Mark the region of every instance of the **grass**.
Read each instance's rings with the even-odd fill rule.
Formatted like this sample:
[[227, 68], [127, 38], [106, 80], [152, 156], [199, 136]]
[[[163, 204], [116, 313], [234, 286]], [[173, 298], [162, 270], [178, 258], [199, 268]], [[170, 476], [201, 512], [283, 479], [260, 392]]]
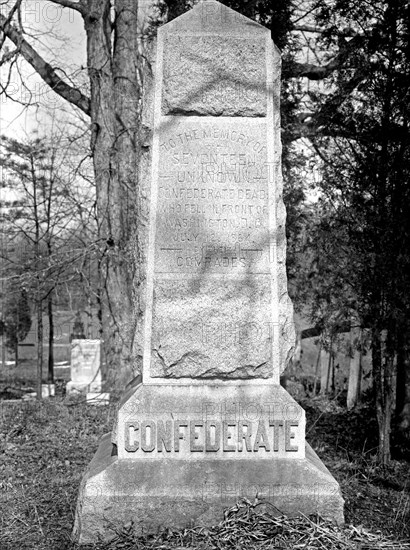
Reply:
[[[308, 417], [308, 439], [340, 483], [346, 503], [346, 527], [338, 528], [318, 518], [278, 518], [271, 515], [269, 507], [261, 503], [244, 501], [225, 513], [224, 521], [210, 529], [199, 528], [165, 532], [143, 539], [134, 537], [131, 525], [120, 527], [110, 544], [96, 543], [93, 549], [156, 549], [179, 548], [220, 549], [323, 549], [361, 550], [410, 548], [410, 469], [407, 461], [394, 461], [388, 469], [379, 469], [374, 458], [374, 427], [369, 421], [370, 415], [365, 408], [349, 414], [339, 407], [323, 402], [304, 403]], [[71, 537], [77, 493], [81, 477], [97, 447], [99, 438], [111, 429], [116, 406], [96, 407], [56, 397], [43, 402], [0, 402], [0, 549], [75, 550]]]
[[108, 431], [113, 419], [113, 409], [81, 405], [67, 406], [60, 397], [40, 404], [28, 402], [22, 405], [2, 403], [2, 419], [0, 439], [0, 497], [1, 501], [0, 538], [0, 550], [19, 548], [35, 548], [40, 550], [48, 548], [70, 548], [70, 540], [76, 496], [82, 473], [97, 447], [99, 438]]
[[[37, 373], [36, 360], [20, 359], [17, 366], [11, 361], [6, 364], [5, 369], [0, 372], [0, 399], [1, 397], [1, 392], [8, 388], [12, 388], [16, 390], [16, 392], [23, 393], [29, 388], [36, 388]], [[55, 376], [58, 380], [67, 382], [70, 378], [70, 367], [68, 362], [58, 361], [54, 368]], [[45, 360], [43, 367], [43, 382], [47, 383], [47, 360]]]
[[[370, 407], [362, 406], [350, 412], [334, 403], [317, 400], [303, 403], [307, 416], [307, 438], [340, 484], [345, 501], [345, 522], [365, 526], [366, 528], [405, 538], [410, 537], [410, 464], [406, 459], [393, 460], [388, 467], [380, 467], [377, 462], [377, 425]], [[402, 440], [395, 450], [397, 456], [409, 458], [408, 442]]]
[[254, 503], [244, 500], [225, 512], [223, 521], [211, 528], [196, 528], [179, 531], [165, 531], [159, 535], [145, 538], [135, 538], [131, 526], [126, 530], [120, 531], [109, 544], [94, 545], [94, 549], [105, 550], [117, 548], [124, 548], [137, 550], [166, 549], [164, 548], [180, 549], [184, 548], [229, 550], [233, 548], [251, 550], [263, 549], [290, 550], [302, 549], [363, 550], [377, 549], [392, 550], [408, 550], [410, 545], [392, 538], [351, 526], [342, 529], [317, 517], [313, 518], [303, 517], [296, 518], [276, 517], [270, 513], [269, 507], [261, 503]]

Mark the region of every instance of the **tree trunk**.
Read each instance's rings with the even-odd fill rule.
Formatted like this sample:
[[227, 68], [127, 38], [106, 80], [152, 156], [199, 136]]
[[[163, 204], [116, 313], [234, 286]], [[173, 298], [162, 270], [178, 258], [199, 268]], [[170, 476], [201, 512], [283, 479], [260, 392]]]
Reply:
[[387, 341], [392, 336], [386, 331], [381, 331], [376, 328], [372, 329], [372, 357], [376, 404], [376, 409], [379, 432], [379, 442], [378, 459], [381, 465], [388, 465], [391, 457], [390, 448], [391, 419], [392, 415], [393, 397], [392, 379], [394, 364], [394, 357], [391, 351], [391, 347]]
[[405, 338], [403, 337], [403, 333], [398, 334], [397, 353], [397, 366], [396, 389], [396, 415], [399, 416], [405, 404], [406, 398], [406, 354]]
[[350, 410], [354, 408], [359, 401], [360, 394], [361, 378], [362, 371], [361, 366], [361, 329], [358, 327], [352, 327], [350, 333], [350, 355], [349, 376], [347, 398], [347, 409]]
[[3, 330], [1, 337], [1, 359], [3, 372], [5, 371], [6, 357], [6, 350], [5, 341], [4, 332]]
[[334, 395], [335, 395], [335, 357], [333, 353], [330, 354], [330, 358], [331, 380], [331, 394]]
[[133, 345], [138, 317], [140, 284], [135, 267], [139, 265], [139, 241], [136, 225], [139, 220], [138, 209], [137, 165], [138, 149], [138, 108], [139, 104], [137, 42], [137, 3], [133, 0], [117, 0], [115, 4], [115, 28], [114, 41], [111, 41], [110, 0], [89, 0], [87, 13], [84, 18], [87, 37], [87, 50], [91, 97], [92, 149], [97, 192], [97, 203], [99, 222], [99, 239], [102, 244], [101, 255], [103, 296], [102, 296], [105, 364], [103, 375], [110, 387], [122, 387], [131, 378], [136, 367], [133, 357]]
[[317, 358], [315, 370], [315, 377], [313, 389], [313, 395], [314, 397], [317, 393], [317, 387], [319, 378], [320, 370], [320, 364], [322, 347], [320, 343]]
[[410, 431], [410, 361], [407, 362], [406, 376], [405, 389], [406, 391], [404, 404], [400, 412], [399, 417], [400, 422], [399, 425], [399, 429], [403, 431]]
[[321, 374], [321, 381], [320, 394], [327, 395], [328, 389], [329, 374], [330, 360], [330, 354], [326, 350], [322, 348], [320, 352]]
[[49, 331], [48, 340], [49, 347], [48, 352], [48, 376], [47, 380], [49, 384], [54, 384], [54, 348], [53, 350], [54, 342], [54, 327], [53, 312], [52, 293], [50, 293], [48, 297], [48, 304], [47, 302], [48, 310]]
[[296, 333], [296, 337], [295, 348], [292, 358], [291, 363], [291, 368], [290, 370], [288, 366], [288, 371], [295, 375], [301, 367], [302, 349], [301, 331], [297, 329]]
[[[99, 366], [102, 378], [106, 378], [103, 375], [106, 371], [105, 364], [106, 366], [105, 353], [104, 341], [103, 328], [103, 314], [102, 293], [103, 295], [102, 284], [101, 258], [97, 258], [97, 269], [98, 279], [96, 295], [97, 314], [98, 324], [98, 337], [101, 341], [100, 352], [100, 362]], [[103, 379], [102, 384], [109, 386]], [[109, 391], [110, 387], [107, 387], [108, 392]], [[103, 386], [103, 392], [105, 389]]]
[[15, 359], [15, 366], [17, 369], [19, 361], [18, 350], [18, 346], [19, 344], [18, 339], [16, 336], [14, 349]]
[[391, 419], [392, 405], [390, 400], [386, 400], [385, 409], [382, 414], [378, 419], [379, 423], [379, 463], [385, 466], [389, 464], [391, 459], [390, 445], [391, 423]]
[[43, 330], [42, 307], [42, 301], [39, 297], [37, 300], [37, 399], [42, 400], [42, 386], [43, 364]]
[[396, 411], [399, 421], [399, 429], [403, 431], [410, 431], [410, 347], [408, 338], [410, 337], [408, 329], [404, 332], [404, 336], [401, 332], [398, 342], [397, 365], [397, 380], [396, 403]]

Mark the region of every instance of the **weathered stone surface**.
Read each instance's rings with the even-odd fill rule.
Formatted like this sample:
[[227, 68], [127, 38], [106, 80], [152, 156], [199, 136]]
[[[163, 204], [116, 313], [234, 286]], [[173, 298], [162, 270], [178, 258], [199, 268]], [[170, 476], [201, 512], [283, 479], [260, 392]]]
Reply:
[[74, 339], [71, 343], [71, 378], [66, 387], [67, 393], [76, 392], [101, 392], [101, 387], [100, 358], [101, 340], [79, 339]]
[[235, 275], [242, 279], [249, 274], [270, 273], [271, 262], [269, 213], [275, 206], [275, 198], [272, 190], [274, 166], [269, 164], [265, 137], [268, 130], [266, 121], [249, 124], [245, 121], [188, 119], [183, 118], [182, 123], [179, 119], [161, 132], [159, 146], [158, 186], [156, 201], [155, 274], [186, 274], [190, 277], [203, 278], [209, 274], [220, 274]]
[[[282, 199], [279, 99], [280, 57], [271, 40], [269, 31], [211, 0], [159, 29], [156, 59], [152, 187], [150, 220], [151, 224], [147, 276], [147, 310], [144, 358], [144, 379], [205, 379], [219, 376], [224, 379], [265, 378], [278, 382], [292, 351], [294, 343], [293, 312], [286, 285], [286, 265], [285, 212]], [[240, 78], [243, 94], [232, 93], [232, 82]], [[250, 87], [255, 95], [253, 99], [248, 96]]]
[[[200, 2], [195, 8], [167, 24], [163, 40], [159, 32], [159, 45], [163, 52], [163, 65], [159, 66], [163, 76], [163, 89], [161, 105], [163, 115], [182, 115], [252, 117], [263, 117], [267, 115], [267, 104], [268, 100], [266, 92], [267, 70], [267, 48], [271, 45], [266, 40], [266, 29], [216, 1]], [[160, 62], [162, 65], [162, 57], [160, 53]]]
[[179, 36], [171, 34], [164, 39], [164, 86], [162, 102], [162, 114], [187, 115], [258, 117], [266, 116], [266, 66], [259, 61], [265, 59], [265, 44], [254, 37], [250, 39], [239, 36], [235, 37], [215, 35], [209, 36]]
[[304, 411], [281, 386], [266, 384], [223, 385], [216, 383], [201, 386], [193, 385], [154, 386], [141, 384], [119, 407], [118, 414], [117, 452], [119, 459], [148, 460], [186, 460], [190, 461], [207, 460], [242, 460], [252, 458], [256, 460], [275, 460], [283, 457], [292, 460], [304, 458], [305, 424]]
[[216, 280], [210, 278], [191, 280], [163, 280], [156, 285], [153, 315], [154, 321], [153, 330], [151, 372], [151, 377], [232, 378], [244, 379], [253, 377], [272, 378], [271, 344], [274, 328], [269, 320], [270, 306], [270, 279], [267, 275], [258, 277], [246, 286], [239, 279]]
[[269, 239], [269, 204], [274, 205], [274, 198], [269, 196], [273, 183], [272, 170], [267, 161], [267, 149], [264, 137], [267, 131], [265, 122], [251, 125], [244, 122], [193, 121], [184, 119], [161, 132], [159, 166], [154, 269], [156, 275], [153, 305], [151, 377], [220, 377], [243, 378], [273, 376], [271, 348], [275, 327], [271, 309], [279, 310], [271, 288], [271, 272], [272, 252]]
[[306, 458], [297, 460], [278, 459], [274, 461], [251, 459], [237, 460], [219, 460], [209, 459], [204, 461], [180, 460], [121, 460], [113, 454], [109, 434], [103, 440], [81, 484], [79, 501], [82, 505], [77, 507], [74, 534], [81, 544], [92, 543], [100, 536], [108, 540], [120, 525], [134, 524], [137, 533], [155, 532], [164, 528], [178, 529], [197, 525], [210, 526], [223, 520], [223, 512], [244, 497], [253, 502], [255, 498], [273, 504], [279, 515], [291, 515], [320, 513], [324, 517], [343, 524], [343, 500], [337, 483], [311, 448], [306, 443]]

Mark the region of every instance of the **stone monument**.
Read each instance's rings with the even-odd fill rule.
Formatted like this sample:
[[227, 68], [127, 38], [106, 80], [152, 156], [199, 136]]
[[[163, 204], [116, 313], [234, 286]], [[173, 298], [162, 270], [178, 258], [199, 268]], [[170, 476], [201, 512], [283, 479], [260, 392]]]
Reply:
[[114, 434], [104, 438], [81, 483], [74, 532], [80, 543], [92, 543], [98, 535], [109, 536], [111, 527], [132, 522], [137, 532], [144, 533], [165, 527], [178, 528], [194, 524], [209, 525], [222, 519], [224, 510], [242, 497], [264, 499], [272, 503], [279, 514], [319, 513], [338, 522], [343, 522], [343, 500], [337, 483], [305, 440], [305, 412], [279, 384], [279, 377], [292, 353], [294, 342], [293, 310], [287, 291], [286, 267], [285, 214], [282, 196], [279, 96], [281, 59], [267, 29], [213, 0], [207, 0], [159, 29], [152, 62], [154, 89], [146, 113], [151, 113], [153, 130], [148, 255], [146, 274], [143, 371], [120, 400]]

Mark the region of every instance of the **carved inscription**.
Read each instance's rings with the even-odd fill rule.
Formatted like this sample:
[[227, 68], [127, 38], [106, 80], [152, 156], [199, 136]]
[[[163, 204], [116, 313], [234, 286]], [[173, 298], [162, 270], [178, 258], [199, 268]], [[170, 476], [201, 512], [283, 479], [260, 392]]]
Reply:
[[124, 428], [125, 450], [130, 453], [142, 452], [143, 454], [150, 453], [162, 455], [184, 452], [195, 453], [208, 453], [213, 454], [219, 451], [226, 453], [277, 453], [281, 451], [287, 453], [293, 453], [299, 450], [294, 441], [295, 437], [294, 429], [299, 428], [299, 422], [295, 420], [269, 420], [261, 419], [257, 422], [228, 420], [224, 421], [214, 420], [205, 421], [181, 419], [182, 420], [146, 420], [140, 421], [136, 420], [126, 421]]
[[263, 123], [242, 129], [238, 124], [225, 124], [221, 127], [210, 123], [196, 127], [193, 123], [185, 122], [172, 130], [163, 133], [160, 142], [160, 163], [158, 186], [156, 257], [156, 273], [178, 272], [195, 274], [203, 272], [228, 273], [269, 273], [269, 233], [268, 226], [269, 186], [272, 182], [273, 168], [267, 162], [266, 146], [263, 138], [266, 127]]

